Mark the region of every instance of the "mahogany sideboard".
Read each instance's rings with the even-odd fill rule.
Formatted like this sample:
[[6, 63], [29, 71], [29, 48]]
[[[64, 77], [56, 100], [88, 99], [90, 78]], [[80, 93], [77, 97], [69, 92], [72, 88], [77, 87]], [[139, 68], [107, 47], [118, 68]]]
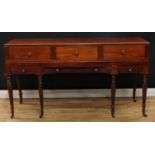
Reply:
[[[13, 95], [12, 76], [16, 75], [18, 90], [19, 88], [20, 103], [22, 103], [22, 90], [20, 84], [20, 75], [36, 75], [38, 78], [38, 85], [40, 101], [40, 117], [43, 117], [44, 112], [43, 97], [43, 88], [42, 79], [43, 75], [48, 74], [86, 73], [106, 74], [110, 74], [112, 78], [111, 87], [111, 111], [112, 117], [115, 117], [115, 104], [116, 82], [116, 75], [121, 73], [126, 74], [141, 74], [143, 77], [142, 100], [142, 112], [143, 116], [147, 116], [145, 112], [146, 106], [147, 82], [147, 76], [149, 73], [149, 45], [150, 43], [142, 38], [78, 38], [54, 39], [14, 39], [5, 44], [5, 73], [7, 80], [7, 84], [10, 102], [11, 112], [11, 118], [15, 117], [14, 116], [14, 106]], [[136, 86], [134, 86], [133, 91], [133, 98], [135, 102], [136, 90]]]

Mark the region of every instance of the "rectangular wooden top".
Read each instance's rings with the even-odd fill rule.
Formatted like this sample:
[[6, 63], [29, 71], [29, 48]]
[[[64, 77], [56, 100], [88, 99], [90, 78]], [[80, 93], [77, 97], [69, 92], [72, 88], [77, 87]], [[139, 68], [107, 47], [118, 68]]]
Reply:
[[57, 38], [39, 39], [16, 39], [10, 40], [7, 44], [6, 42], [5, 46], [25, 46], [30, 45], [34, 46], [39, 45], [72, 45], [92, 45], [109, 44], [150, 44], [150, 43], [142, 38], [134, 38], [136, 37], [130, 38], [123, 38], [119, 37], [121, 38], [63, 38], [59, 39]]

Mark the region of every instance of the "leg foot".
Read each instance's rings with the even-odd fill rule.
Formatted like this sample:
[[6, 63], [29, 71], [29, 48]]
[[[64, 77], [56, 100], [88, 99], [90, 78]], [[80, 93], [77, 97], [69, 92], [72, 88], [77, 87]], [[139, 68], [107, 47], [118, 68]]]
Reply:
[[10, 118], [13, 119], [14, 118], [14, 114], [11, 114]]
[[147, 114], [143, 113], [143, 116], [146, 117], [147, 117]]
[[111, 107], [111, 114], [114, 119], [115, 117], [115, 111], [114, 107]]
[[40, 116], [40, 118], [43, 118], [43, 113], [41, 113]]

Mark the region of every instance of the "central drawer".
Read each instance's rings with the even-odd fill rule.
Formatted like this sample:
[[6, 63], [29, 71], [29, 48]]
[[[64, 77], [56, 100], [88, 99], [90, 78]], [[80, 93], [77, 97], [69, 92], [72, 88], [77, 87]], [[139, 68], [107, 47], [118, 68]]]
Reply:
[[110, 73], [111, 71], [111, 66], [104, 66], [102, 67], [77, 67], [79, 68], [75, 67], [76, 68], [70, 67], [64, 67], [66, 68], [62, 67], [64, 68], [60, 67], [55, 68], [51, 67], [45, 67], [43, 70], [44, 74], [56, 74], [69, 73], [69, 74], [73, 73], [71, 74], [76, 73]]
[[51, 58], [51, 51], [50, 47], [10, 47], [9, 54], [9, 59], [18, 60], [46, 60]]
[[104, 60], [107, 61], [130, 61], [135, 60], [133, 61], [140, 60], [141, 60], [145, 58], [145, 46], [143, 45], [108, 45], [104, 46]]
[[56, 50], [56, 58], [57, 60], [70, 61], [70, 60], [73, 61], [93, 61], [98, 59], [98, 49], [97, 47], [87, 46], [85, 47], [57, 47]]

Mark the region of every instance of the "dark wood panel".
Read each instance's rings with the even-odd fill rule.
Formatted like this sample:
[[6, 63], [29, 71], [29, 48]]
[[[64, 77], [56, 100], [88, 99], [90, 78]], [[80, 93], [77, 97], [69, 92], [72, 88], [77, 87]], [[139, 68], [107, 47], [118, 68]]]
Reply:
[[58, 39], [54, 38], [48, 39], [16, 39], [12, 40], [5, 44], [6, 46], [10, 46], [29, 45], [27, 46], [33, 45], [35, 46], [42, 45], [40, 46], [45, 45], [91, 45], [98, 44], [96, 45], [103, 44], [148, 44], [150, 43], [142, 38], [135, 37], [129, 38], [131, 37], [125, 38], [105, 38], [101, 37], [103, 38], [68, 38]]
[[9, 54], [9, 59], [20, 60], [47, 60], [51, 58], [51, 51], [50, 47], [31, 47], [27, 46], [29, 47], [10, 47]]
[[40, 74], [41, 72], [41, 67], [38, 65], [34, 65], [26, 64], [28, 65], [21, 64], [17, 64], [19, 65], [8, 65], [7, 70], [8, 68], [8, 72], [9, 74], [22, 75], [31, 75]]
[[128, 64], [130, 65], [124, 65], [118, 66], [118, 72], [121, 73], [143, 73], [144, 69], [145, 68], [141, 65], [134, 65]]
[[107, 45], [105, 46], [104, 47], [104, 60], [107, 61], [133, 61], [138, 60], [136, 61], [144, 60], [145, 56], [145, 46], [143, 45]]
[[98, 56], [98, 48], [96, 47], [88, 47], [90, 46], [84, 47], [86, 46], [80, 47], [82, 46], [76, 47], [71, 47], [67, 46], [69, 47], [57, 47], [56, 50], [56, 59], [63, 61], [94, 61], [96, 60], [97, 62]]
[[56, 68], [52, 67], [44, 67], [43, 70], [44, 74], [53, 74], [51, 73], [55, 74], [70, 73], [97, 73], [95, 74], [100, 73], [111, 73], [112, 69], [111, 65], [104, 65], [101, 67], [97, 67], [99, 66], [93, 67], [75, 67], [77, 68], [73, 67], [54, 67]]

